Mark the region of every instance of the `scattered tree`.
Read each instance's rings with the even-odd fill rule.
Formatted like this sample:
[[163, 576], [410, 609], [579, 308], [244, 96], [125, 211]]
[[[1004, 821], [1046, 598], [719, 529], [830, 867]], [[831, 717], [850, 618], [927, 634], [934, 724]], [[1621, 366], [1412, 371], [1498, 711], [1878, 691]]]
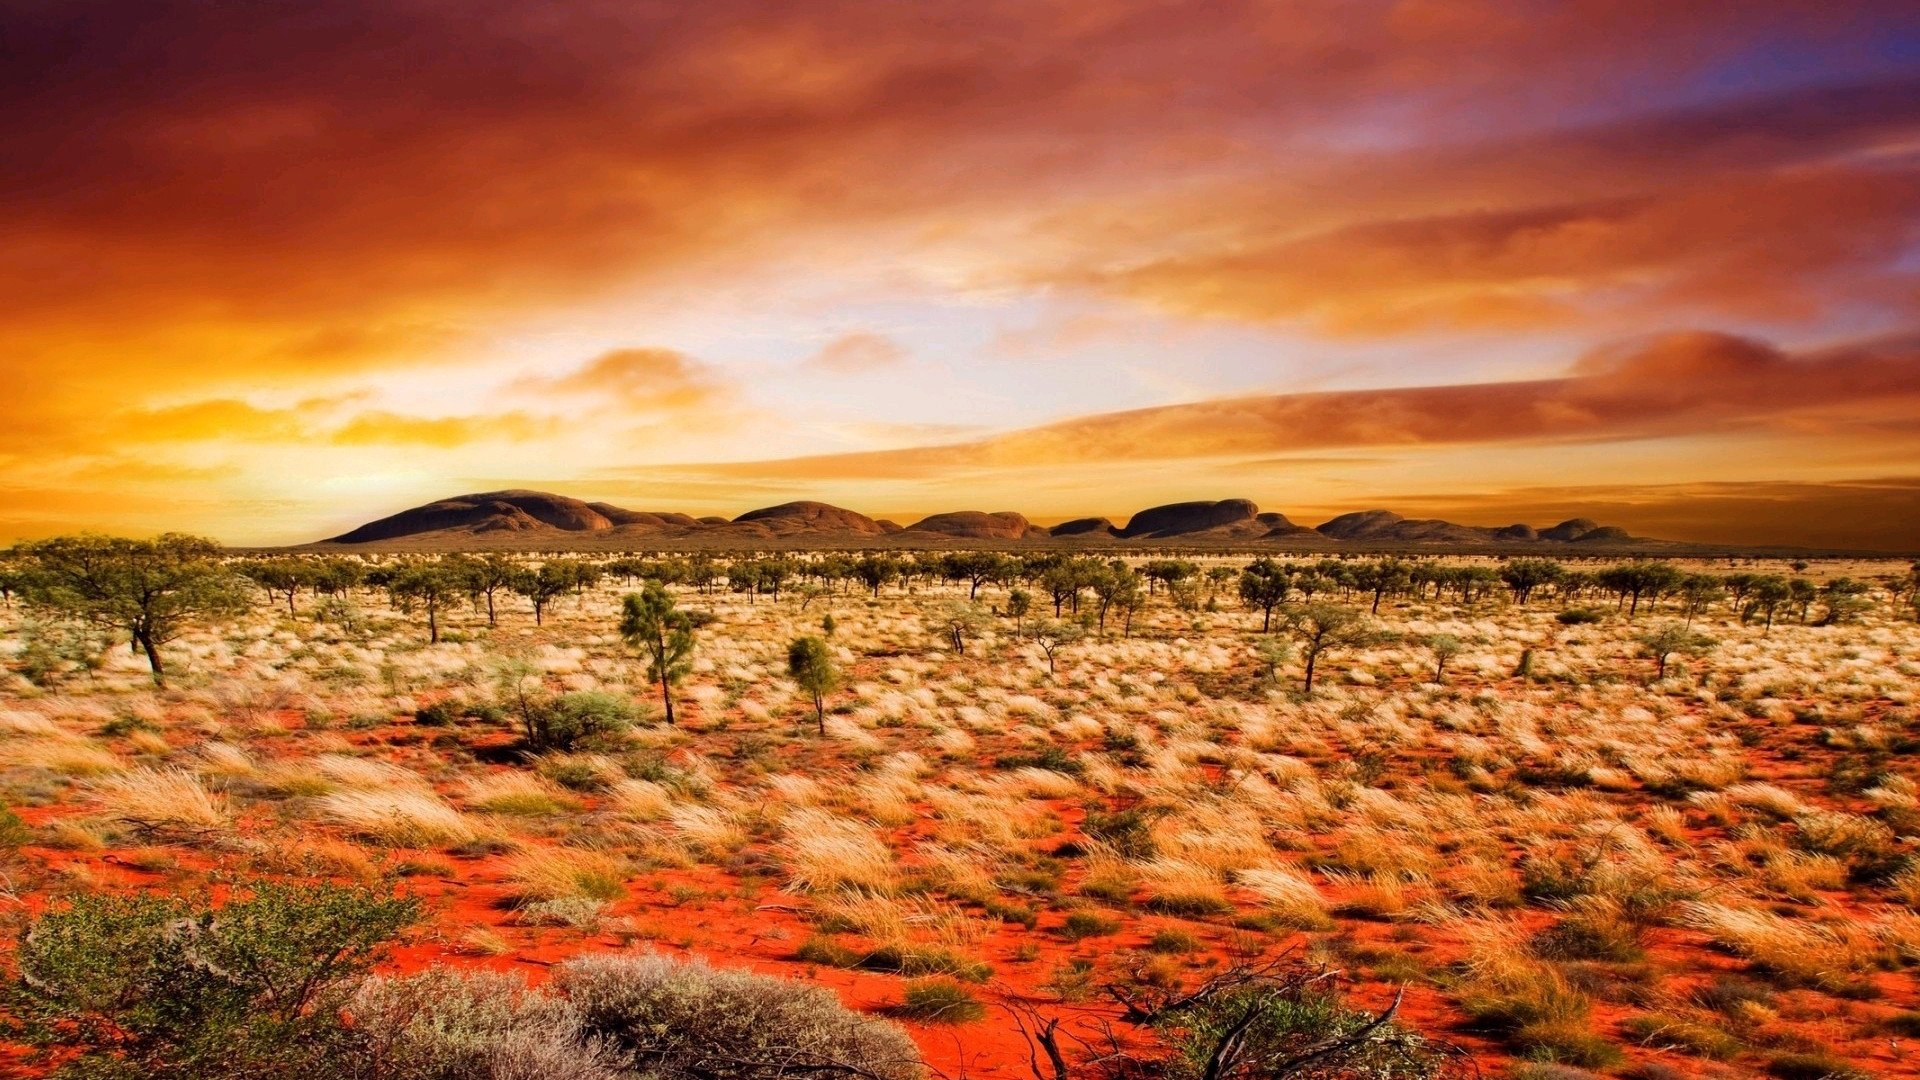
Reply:
[[1435, 671], [1434, 682], [1445, 683], [1444, 673], [1447, 664], [1465, 648], [1464, 644], [1455, 636], [1443, 633], [1437, 633], [1426, 636], [1424, 643], [1435, 660]]
[[811, 636], [804, 636], [791, 641], [788, 652], [788, 672], [803, 692], [810, 696], [815, 709], [819, 733], [824, 736], [824, 708], [826, 696], [837, 686], [838, 676], [830, 649], [822, 639]]
[[218, 563], [219, 547], [213, 540], [169, 533], [151, 541], [94, 536], [59, 537], [23, 545], [25, 597], [29, 603], [58, 615], [76, 618], [106, 630], [128, 633], [130, 646], [145, 652], [156, 684], [164, 684], [164, 667], [160, 649], [195, 622], [237, 614], [248, 608], [248, 582]]
[[1636, 636], [1645, 656], [1656, 662], [1655, 682], [1663, 680], [1671, 657], [1677, 654], [1696, 656], [1702, 655], [1717, 644], [1714, 639], [1693, 631], [1683, 623], [1666, 622]]
[[648, 678], [660, 686], [666, 721], [669, 726], [676, 724], [672, 688], [690, 672], [695, 643], [692, 619], [687, 613], [676, 608], [672, 597], [659, 582], [649, 582], [643, 593], [624, 596], [620, 633], [628, 644], [642, 650], [649, 660]]
[[1297, 643], [1305, 662], [1304, 691], [1311, 696], [1317, 661], [1322, 655], [1342, 648], [1358, 646], [1372, 639], [1372, 633], [1361, 613], [1347, 606], [1326, 602], [1313, 602], [1287, 605], [1281, 609], [1281, 626]]
[[1261, 633], [1270, 633], [1274, 608], [1285, 602], [1291, 590], [1289, 575], [1283, 567], [1269, 559], [1255, 560], [1242, 573], [1239, 580], [1239, 593], [1243, 603], [1262, 612], [1263, 618]]

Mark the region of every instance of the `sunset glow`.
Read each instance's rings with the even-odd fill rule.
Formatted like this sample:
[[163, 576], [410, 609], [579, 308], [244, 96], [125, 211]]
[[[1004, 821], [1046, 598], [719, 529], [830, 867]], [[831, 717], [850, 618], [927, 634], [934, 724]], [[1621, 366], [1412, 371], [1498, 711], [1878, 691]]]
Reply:
[[1656, 537], [1913, 550], [1920, 545], [1920, 24], [1908, 3], [1076, 2], [766, 3], [441, 2], [212, 5], [33, 1], [0, 6], [6, 159], [0, 178], [0, 541], [75, 530], [203, 532], [234, 544], [297, 543], [455, 492], [526, 486], [644, 509], [711, 515], [807, 497], [902, 521], [938, 511], [1015, 509], [1043, 523], [1184, 499], [1246, 497], [1305, 524], [1373, 505], [1487, 526], [1585, 515]]

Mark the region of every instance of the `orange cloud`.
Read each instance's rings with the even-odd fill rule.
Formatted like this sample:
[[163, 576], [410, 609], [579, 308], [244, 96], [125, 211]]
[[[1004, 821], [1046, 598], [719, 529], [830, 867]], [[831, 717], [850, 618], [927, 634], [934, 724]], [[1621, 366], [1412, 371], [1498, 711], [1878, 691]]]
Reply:
[[869, 332], [857, 332], [844, 335], [828, 343], [804, 362], [804, 366], [819, 371], [835, 374], [863, 374], [896, 366], [905, 362], [907, 354], [903, 348], [885, 336]]
[[724, 404], [734, 397], [735, 387], [716, 369], [677, 351], [663, 348], [633, 348], [607, 352], [572, 373], [556, 377], [527, 377], [514, 384], [514, 390], [535, 394], [580, 397], [628, 409], [675, 412], [685, 412]]
[[1716, 333], [1681, 333], [1609, 346], [1580, 359], [1571, 376], [1550, 380], [1240, 397], [1096, 415], [954, 444], [704, 467], [722, 475], [833, 479], [910, 477], [948, 474], [970, 468], [1266, 455], [1281, 452], [1348, 447], [1406, 447], [1443, 444], [1574, 443], [1767, 428], [1912, 435], [1910, 417], [1920, 410], [1920, 338], [1896, 339], [1791, 356], [1760, 342]]

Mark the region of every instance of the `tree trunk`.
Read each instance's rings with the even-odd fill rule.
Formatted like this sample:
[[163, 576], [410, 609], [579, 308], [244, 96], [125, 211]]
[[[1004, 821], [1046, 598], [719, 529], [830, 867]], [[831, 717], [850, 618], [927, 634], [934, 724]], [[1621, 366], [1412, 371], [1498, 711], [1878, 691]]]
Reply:
[[429, 618], [430, 644], [438, 644], [437, 612], [434, 606], [429, 606], [427, 610]]
[[486, 594], [487, 598], [489, 621], [490, 628], [497, 626], [494, 598], [494, 593], [489, 589]]
[[1306, 694], [1311, 695], [1313, 686], [1314, 672], [1318, 653], [1309, 651], [1306, 656], [1306, 662], [1304, 676], [1304, 690]]
[[667, 724], [676, 727], [673, 701], [668, 680], [663, 676], [661, 680], [663, 702]]
[[816, 713], [818, 729], [819, 734], [823, 737], [825, 736], [824, 722], [824, 696], [817, 693], [815, 695]]
[[164, 685], [164, 674], [162, 661], [150, 633], [142, 631], [134, 631], [134, 638], [149, 660], [153, 679], [156, 685]]

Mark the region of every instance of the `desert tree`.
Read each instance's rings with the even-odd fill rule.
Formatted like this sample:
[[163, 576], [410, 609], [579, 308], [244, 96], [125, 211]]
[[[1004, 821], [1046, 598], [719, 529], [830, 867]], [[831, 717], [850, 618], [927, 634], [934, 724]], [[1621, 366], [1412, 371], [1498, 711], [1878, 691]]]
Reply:
[[1254, 641], [1254, 656], [1264, 670], [1265, 675], [1268, 680], [1275, 683], [1279, 681], [1281, 665], [1291, 661], [1294, 655], [1294, 649], [1291, 642], [1268, 635], [1263, 635]]
[[8, 608], [12, 608], [14, 597], [23, 590], [25, 579], [23, 563], [17, 551], [10, 550], [0, 553], [0, 601]]
[[1770, 633], [1772, 623], [1779, 608], [1791, 599], [1792, 593], [1788, 580], [1778, 575], [1762, 575], [1754, 577], [1747, 590], [1748, 598], [1742, 608], [1742, 622], [1748, 622], [1757, 616], [1764, 616], [1766, 632]]
[[1116, 609], [1137, 606], [1141, 577], [1116, 558], [1112, 565], [1102, 568], [1100, 573], [1091, 577], [1091, 586], [1097, 602], [1097, 621], [1102, 637], [1106, 619], [1110, 612]]
[[1662, 596], [1677, 590], [1684, 580], [1685, 574], [1672, 564], [1664, 562], [1637, 562], [1617, 565], [1601, 571], [1599, 578], [1601, 586], [1614, 592], [1628, 611], [1628, 617], [1633, 619], [1642, 600], [1650, 603]]
[[497, 626], [496, 595], [503, 591], [511, 591], [522, 567], [514, 560], [502, 554], [491, 553], [480, 557], [459, 557], [453, 561], [464, 582], [469, 594], [477, 602], [484, 598], [489, 626]]
[[871, 590], [872, 596], [877, 599], [883, 586], [899, 578], [901, 571], [901, 566], [898, 560], [886, 555], [868, 555], [852, 564], [851, 571], [854, 578], [860, 581]]
[[620, 634], [628, 644], [641, 650], [649, 660], [648, 679], [659, 685], [667, 724], [673, 727], [675, 720], [672, 687], [691, 671], [695, 641], [692, 618], [688, 613], [677, 608], [672, 597], [659, 582], [650, 582], [642, 593], [628, 594], [623, 598]]
[[249, 606], [248, 582], [219, 563], [220, 547], [212, 540], [179, 534], [166, 534], [150, 541], [88, 535], [51, 538], [22, 545], [24, 597], [30, 603], [58, 615], [76, 618], [108, 631], [128, 634], [130, 647], [145, 652], [156, 684], [164, 683], [164, 666], [160, 649], [195, 622], [239, 614]]
[[1789, 580], [1788, 585], [1790, 602], [1798, 607], [1798, 621], [1804, 624], [1809, 620], [1812, 603], [1820, 596], [1820, 589], [1812, 582], [1804, 578], [1796, 577]]
[[1084, 637], [1084, 628], [1078, 623], [1043, 619], [1035, 622], [1029, 636], [1042, 651], [1047, 660], [1050, 676], [1056, 675], [1056, 661], [1060, 650]]
[[1465, 646], [1456, 636], [1443, 633], [1437, 633], [1426, 636], [1423, 643], [1434, 660], [1434, 682], [1445, 683], [1445, 671], [1447, 664], [1463, 651]]
[[1131, 626], [1135, 616], [1146, 601], [1146, 595], [1138, 586], [1138, 578], [1130, 582], [1123, 582], [1121, 588], [1117, 590], [1111, 601], [1112, 609], [1122, 618], [1123, 638], [1131, 639]]
[[1713, 638], [1693, 631], [1684, 624], [1676, 622], [1664, 622], [1635, 637], [1641, 648], [1643, 656], [1654, 661], [1656, 665], [1655, 682], [1663, 681], [1671, 658], [1676, 655], [1700, 656], [1718, 644]]
[[257, 584], [266, 592], [269, 603], [273, 602], [275, 593], [285, 594], [289, 615], [297, 615], [295, 603], [297, 590], [316, 583], [318, 575], [310, 560], [287, 557], [249, 560], [238, 565], [239, 572]]
[[578, 585], [578, 577], [569, 562], [564, 560], [548, 560], [536, 568], [521, 567], [515, 574], [509, 586], [513, 592], [532, 602], [537, 625], [543, 625], [544, 613], [555, 600], [575, 590]]
[[1820, 625], [1833, 625], [1855, 621], [1868, 609], [1869, 603], [1866, 597], [1870, 587], [1867, 583], [1843, 576], [1834, 579], [1821, 588], [1821, 596], [1826, 609], [1820, 621]]
[[1031, 596], [1024, 589], [1014, 588], [1008, 593], [1005, 611], [1007, 615], [1015, 621], [1015, 630], [1016, 636], [1021, 633], [1022, 623], [1025, 617], [1031, 610]]
[[1245, 606], [1262, 611], [1263, 619], [1261, 633], [1270, 633], [1274, 608], [1285, 602], [1292, 589], [1291, 580], [1285, 568], [1271, 559], [1261, 558], [1248, 565], [1239, 577], [1239, 595]]
[[1412, 579], [1411, 568], [1405, 563], [1396, 559], [1388, 558], [1363, 564], [1348, 571], [1349, 578], [1357, 589], [1373, 594], [1370, 611], [1377, 614], [1382, 598], [1391, 593], [1401, 592], [1409, 587]]
[[1207, 569], [1204, 575], [1207, 585], [1209, 603], [1216, 602], [1220, 591], [1238, 578], [1240, 572], [1228, 565], [1215, 565]]
[[420, 562], [403, 566], [388, 579], [388, 590], [395, 606], [408, 614], [417, 608], [424, 611], [427, 618], [430, 643], [438, 644], [440, 633], [438, 619], [440, 612], [467, 594], [467, 583], [457, 568], [442, 563]]
[[1722, 579], [1716, 575], [1703, 573], [1687, 574], [1679, 586], [1678, 595], [1682, 603], [1686, 624], [1689, 628], [1692, 622], [1701, 612], [1726, 595], [1726, 589]]
[[1515, 603], [1525, 607], [1534, 592], [1541, 587], [1555, 585], [1564, 579], [1567, 569], [1558, 561], [1540, 558], [1519, 558], [1508, 561], [1500, 570], [1500, 578], [1510, 591]]
[[311, 586], [316, 592], [332, 597], [347, 597], [352, 589], [362, 584], [366, 576], [366, 568], [359, 560], [343, 557], [331, 557], [317, 561]]
[[969, 639], [978, 637], [989, 625], [989, 615], [980, 606], [971, 602], [950, 598], [939, 606], [936, 618], [950, 646], [955, 653], [964, 655], [966, 643]]
[[969, 588], [969, 601], [976, 599], [979, 588], [983, 585], [1003, 581], [1010, 573], [1010, 564], [1007, 558], [994, 552], [976, 551], [948, 553], [942, 560], [943, 573], [952, 580], [968, 582]]
[[788, 672], [800, 689], [810, 697], [815, 710], [819, 734], [824, 735], [824, 710], [826, 697], [837, 685], [838, 673], [833, 662], [831, 650], [821, 638], [809, 635], [793, 639], [788, 648]]
[[1307, 695], [1312, 693], [1316, 665], [1321, 656], [1340, 649], [1364, 644], [1373, 639], [1372, 631], [1362, 613], [1344, 605], [1326, 602], [1287, 604], [1280, 609], [1282, 628], [1297, 644], [1305, 663], [1303, 690]]
[[1062, 561], [1046, 569], [1040, 577], [1039, 585], [1046, 590], [1053, 605], [1056, 619], [1060, 618], [1065, 610], [1077, 615], [1081, 593], [1106, 569], [1090, 560], [1072, 559]]
[[1165, 585], [1170, 591], [1178, 584], [1199, 576], [1201, 567], [1190, 561], [1170, 559], [1158, 559], [1147, 562], [1142, 569], [1142, 575], [1148, 583], [1148, 592], [1150, 596], [1154, 593], [1156, 585]]

